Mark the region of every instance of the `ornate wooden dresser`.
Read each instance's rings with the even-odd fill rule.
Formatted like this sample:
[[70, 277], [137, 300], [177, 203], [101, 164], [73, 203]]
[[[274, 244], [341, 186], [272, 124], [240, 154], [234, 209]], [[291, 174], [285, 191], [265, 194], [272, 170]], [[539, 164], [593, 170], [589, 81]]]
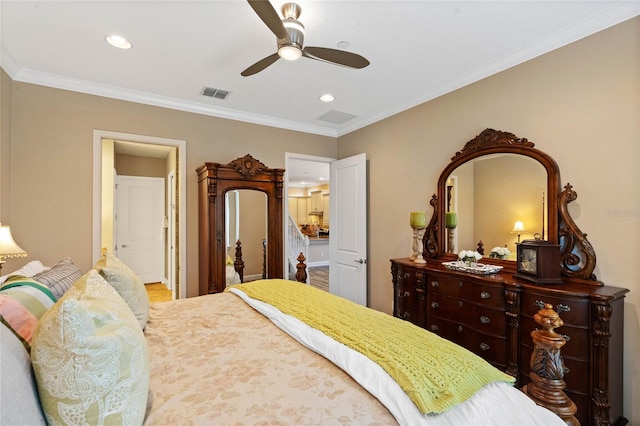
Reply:
[[[569, 183], [562, 188], [559, 167], [551, 157], [535, 148], [533, 143], [508, 132], [485, 129], [455, 154], [440, 174], [437, 189], [430, 202], [434, 212], [428, 225], [415, 234], [413, 259], [392, 259], [391, 266], [394, 295], [394, 314], [467, 348], [516, 378], [520, 387], [528, 384], [534, 350], [530, 335], [536, 326], [533, 316], [548, 303], [559, 313], [564, 325], [556, 329], [565, 339], [561, 354], [549, 354], [560, 362], [548, 368], [552, 380], [566, 383], [565, 393], [577, 406], [576, 417], [582, 425], [627, 424], [622, 408], [624, 299], [627, 289], [604, 285], [593, 273], [596, 263], [595, 250], [569, 214], [568, 205], [578, 197]], [[488, 275], [480, 268], [460, 268], [450, 263], [470, 247], [457, 246], [477, 243], [479, 253], [485, 248], [482, 240], [497, 247], [491, 250], [498, 255], [507, 247], [516, 244], [516, 261], [490, 258], [482, 262], [503, 268]], [[514, 234], [523, 216], [534, 239], [521, 243], [519, 230], [516, 242]]]
[[557, 330], [568, 340], [562, 351], [566, 368], [564, 379], [567, 385], [566, 392], [579, 409], [576, 416], [582, 425], [625, 423], [622, 414], [622, 364], [624, 297], [628, 290], [610, 286], [596, 286], [576, 280], [563, 284], [543, 287], [512, 279], [512, 271], [505, 268], [501, 273], [486, 276], [448, 270], [438, 261], [428, 259], [426, 264], [417, 264], [407, 259], [391, 259], [391, 268], [394, 291], [394, 315], [407, 320], [467, 348], [518, 379], [518, 387], [528, 383], [532, 350], [530, 334], [536, 327], [533, 316], [545, 303], [551, 304], [561, 315], [565, 325]]

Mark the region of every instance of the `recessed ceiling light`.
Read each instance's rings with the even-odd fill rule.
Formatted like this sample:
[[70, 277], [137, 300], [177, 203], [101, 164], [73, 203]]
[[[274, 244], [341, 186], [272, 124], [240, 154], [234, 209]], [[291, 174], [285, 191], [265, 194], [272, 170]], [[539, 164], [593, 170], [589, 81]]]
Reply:
[[331, 102], [335, 99], [333, 95], [327, 93], [320, 96], [320, 100], [324, 102]]
[[115, 47], [122, 49], [128, 49], [132, 47], [131, 43], [125, 38], [121, 36], [117, 35], [110, 35], [105, 38], [105, 39], [109, 44]]
[[342, 48], [340, 49], [345, 49], [349, 47], [350, 45], [351, 44], [347, 41], [339, 41], [341, 42], [337, 43], [337, 47]]

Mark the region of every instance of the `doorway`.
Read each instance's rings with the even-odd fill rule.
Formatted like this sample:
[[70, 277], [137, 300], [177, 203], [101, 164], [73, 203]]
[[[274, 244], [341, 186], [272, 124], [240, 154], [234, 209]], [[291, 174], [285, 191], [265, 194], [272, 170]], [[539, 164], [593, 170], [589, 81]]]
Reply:
[[[328, 203], [331, 183], [330, 178], [330, 165], [335, 159], [331, 158], [291, 153], [285, 153], [285, 196], [287, 200], [285, 211], [285, 223], [289, 223], [289, 217], [301, 228], [303, 233], [309, 237], [309, 243], [306, 262], [308, 269], [308, 283], [315, 287], [328, 290], [329, 284], [329, 257], [330, 217]], [[288, 263], [289, 272], [296, 273]], [[286, 253], [290, 253], [290, 247], [285, 247]], [[285, 244], [289, 244], [289, 240], [285, 235]], [[293, 256], [298, 257], [292, 250]], [[284, 228], [289, 232], [289, 227]], [[319, 238], [321, 233], [323, 238]]]
[[[173, 292], [173, 298], [187, 298], [186, 285], [186, 216], [182, 211], [186, 206], [186, 141], [105, 131], [94, 130], [93, 141], [94, 154], [93, 197], [93, 263], [97, 262], [104, 250], [110, 251], [115, 248], [115, 232], [114, 221], [115, 207], [114, 202], [115, 162], [118, 155], [135, 164], [141, 161], [149, 162], [153, 159], [164, 158], [165, 170], [162, 175], [168, 185], [165, 189], [165, 196], [167, 200], [165, 216], [163, 225], [167, 231], [164, 254], [166, 262], [165, 272], [166, 284]], [[136, 175], [145, 176], [147, 168], [139, 165], [133, 166], [127, 165], [138, 171]]]

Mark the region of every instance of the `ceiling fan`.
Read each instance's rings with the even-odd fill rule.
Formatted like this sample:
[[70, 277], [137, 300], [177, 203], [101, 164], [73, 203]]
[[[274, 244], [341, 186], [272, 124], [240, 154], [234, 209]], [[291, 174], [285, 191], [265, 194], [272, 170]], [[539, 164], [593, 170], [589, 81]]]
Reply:
[[278, 52], [262, 59], [244, 70], [241, 75], [246, 77], [258, 73], [271, 65], [280, 58], [294, 60], [302, 56], [312, 59], [358, 69], [368, 66], [370, 62], [365, 58], [356, 54], [336, 49], [317, 47], [304, 47], [305, 27], [297, 20], [301, 12], [300, 6], [294, 3], [284, 3], [281, 8], [284, 19], [281, 19], [268, 0], [248, 0], [249, 4], [261, 19], [274, 34], [277, 38]]

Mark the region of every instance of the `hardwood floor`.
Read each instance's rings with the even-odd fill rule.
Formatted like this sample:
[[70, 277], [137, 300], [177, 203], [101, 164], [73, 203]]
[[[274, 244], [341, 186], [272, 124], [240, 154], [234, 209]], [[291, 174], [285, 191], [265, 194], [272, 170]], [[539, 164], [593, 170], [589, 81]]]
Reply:
[[163, 302], [172, 300], [172, 293], [170, 289], [169, 291], [164, 284], [160, 283], [152, 283], [148, 284], [144, 284], [148, 294], [150, 302]]
[[329, 266], [321, 266], [317, 267], [308, 267], [308, 273], [311, 286], [318, 288], [325, 291], [329, 291]]

